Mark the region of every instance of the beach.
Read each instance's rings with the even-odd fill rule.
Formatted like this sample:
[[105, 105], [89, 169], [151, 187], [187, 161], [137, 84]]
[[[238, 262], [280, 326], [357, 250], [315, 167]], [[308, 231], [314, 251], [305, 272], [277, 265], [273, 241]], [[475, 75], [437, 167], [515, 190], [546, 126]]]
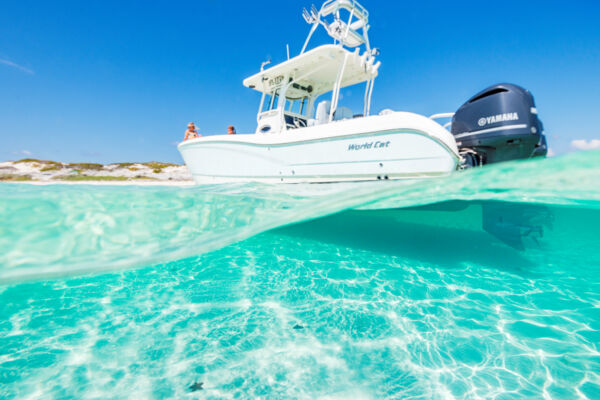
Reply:
[[193, 185], [192, 177], [185, 165], [160, 162], [128, 162], [109, 164], [102, 164], [85, 162], [77, 163], [67, 163], [55, 161], [31, 159], [24, 160], [0, 162], [0, 182], [15, 182], [39, 185], [58, 184], [134, 185], [149, 186], [182, 186]]

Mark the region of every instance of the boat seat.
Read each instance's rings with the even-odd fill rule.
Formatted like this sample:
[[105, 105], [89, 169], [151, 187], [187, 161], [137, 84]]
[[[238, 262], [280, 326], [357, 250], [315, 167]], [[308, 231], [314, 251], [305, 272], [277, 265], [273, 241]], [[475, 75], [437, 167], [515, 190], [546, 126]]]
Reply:
[[360, 46], [365, 43], [364, 37], [357, 32], [353, 28], [352, 30], [352, 25], [362, 27], [362, 21], [356, 21], [361, 23], [360, 25], [355, 23], [349, 26], [344, 22], [340, 20], [337, 20], [326, 26], [329, 33], [332, 37], [341, 42], [345, 45], [349, 47], [356, 47]]
[[331, 102], [327, 100], [323, 101], [321, 101], [317, 106], [315, 117], [316, 123], [316, 125], [325, 124], [329, 122], [329, 117], [331, 106]]

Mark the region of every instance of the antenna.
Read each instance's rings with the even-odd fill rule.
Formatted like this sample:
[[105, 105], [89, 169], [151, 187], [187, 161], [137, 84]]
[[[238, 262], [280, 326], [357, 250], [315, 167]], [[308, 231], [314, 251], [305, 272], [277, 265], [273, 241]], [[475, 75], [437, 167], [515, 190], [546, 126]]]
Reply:
[[311, 15], [306, 8], [303, 8], [302, 14], [304, 19], [305, 20], [307, 24], [311, 24], [314, 22]]
[[303, 8], [302, 13], [302, 15], [306, 23], [308, 24], [312, 23], [310, 21], [310, 15], [306, 9], [307, 8]]
[[316, 20], [318, 19], [318, 15], [319, 13], [314, 4], [311, 7], [311, 15], [314, 20]]
[[271, 60], [269, 59], [265, 61], [261, 64], [261, 70], [260, 68], [261, 73], [263, 71], [265, 66], [271, 63]]
[[287, 56], [288, 61], [290, 59], [290, 55], [289, 44], [286, 44]]
[[303, 8], [303, 17], [307, 24], [311, 24], [315, 23], [318, 19], [318, 11], [314, 5], [314, 3], [311, 7], [310, 13], [306, 8]]

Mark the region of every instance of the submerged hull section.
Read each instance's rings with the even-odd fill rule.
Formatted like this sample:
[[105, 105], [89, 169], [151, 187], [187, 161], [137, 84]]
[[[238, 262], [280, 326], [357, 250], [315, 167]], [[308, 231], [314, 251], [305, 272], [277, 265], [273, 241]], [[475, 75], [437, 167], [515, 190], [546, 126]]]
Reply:
[[459, 159], [452, 135], [436, 123], [424, 117], [409, 113], [395, 113], [388, 115], [349, 120], [318, 126], [298, 129], [277, 134], [267, 134], [205, 137], [181, 143], [178, 147], [196, 183], [244, 182], [251, 181], [274, 183], [324, 182], [423, 178], [444, 175], [455, 170]]

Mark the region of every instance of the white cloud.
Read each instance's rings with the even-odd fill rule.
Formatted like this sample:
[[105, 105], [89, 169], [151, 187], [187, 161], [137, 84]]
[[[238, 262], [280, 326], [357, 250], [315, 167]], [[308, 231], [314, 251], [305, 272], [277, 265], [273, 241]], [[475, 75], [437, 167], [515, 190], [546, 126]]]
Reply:
[[33, 153], [27, 150], [22, 150], [20, 151], [13, 151], [12, 154], [17, 155], [22, 155], [29, 156], [33, 155]]
[[578, 150], [589, 150], [600, 149], [600, 139], [593, 139], [589, 141], [587, 141], [583, 139], [577, 139], [579, 140], [575, 140], [571, 141], [571, 147]]
[[20, 70], [26, 73], [31, 74], [33, 75], [34, 73], [35, 72], [28, 68], [27, 68], [15, 63], [8, 60], [2, 59], [0, 59], [0, 64], [3, 64]]

